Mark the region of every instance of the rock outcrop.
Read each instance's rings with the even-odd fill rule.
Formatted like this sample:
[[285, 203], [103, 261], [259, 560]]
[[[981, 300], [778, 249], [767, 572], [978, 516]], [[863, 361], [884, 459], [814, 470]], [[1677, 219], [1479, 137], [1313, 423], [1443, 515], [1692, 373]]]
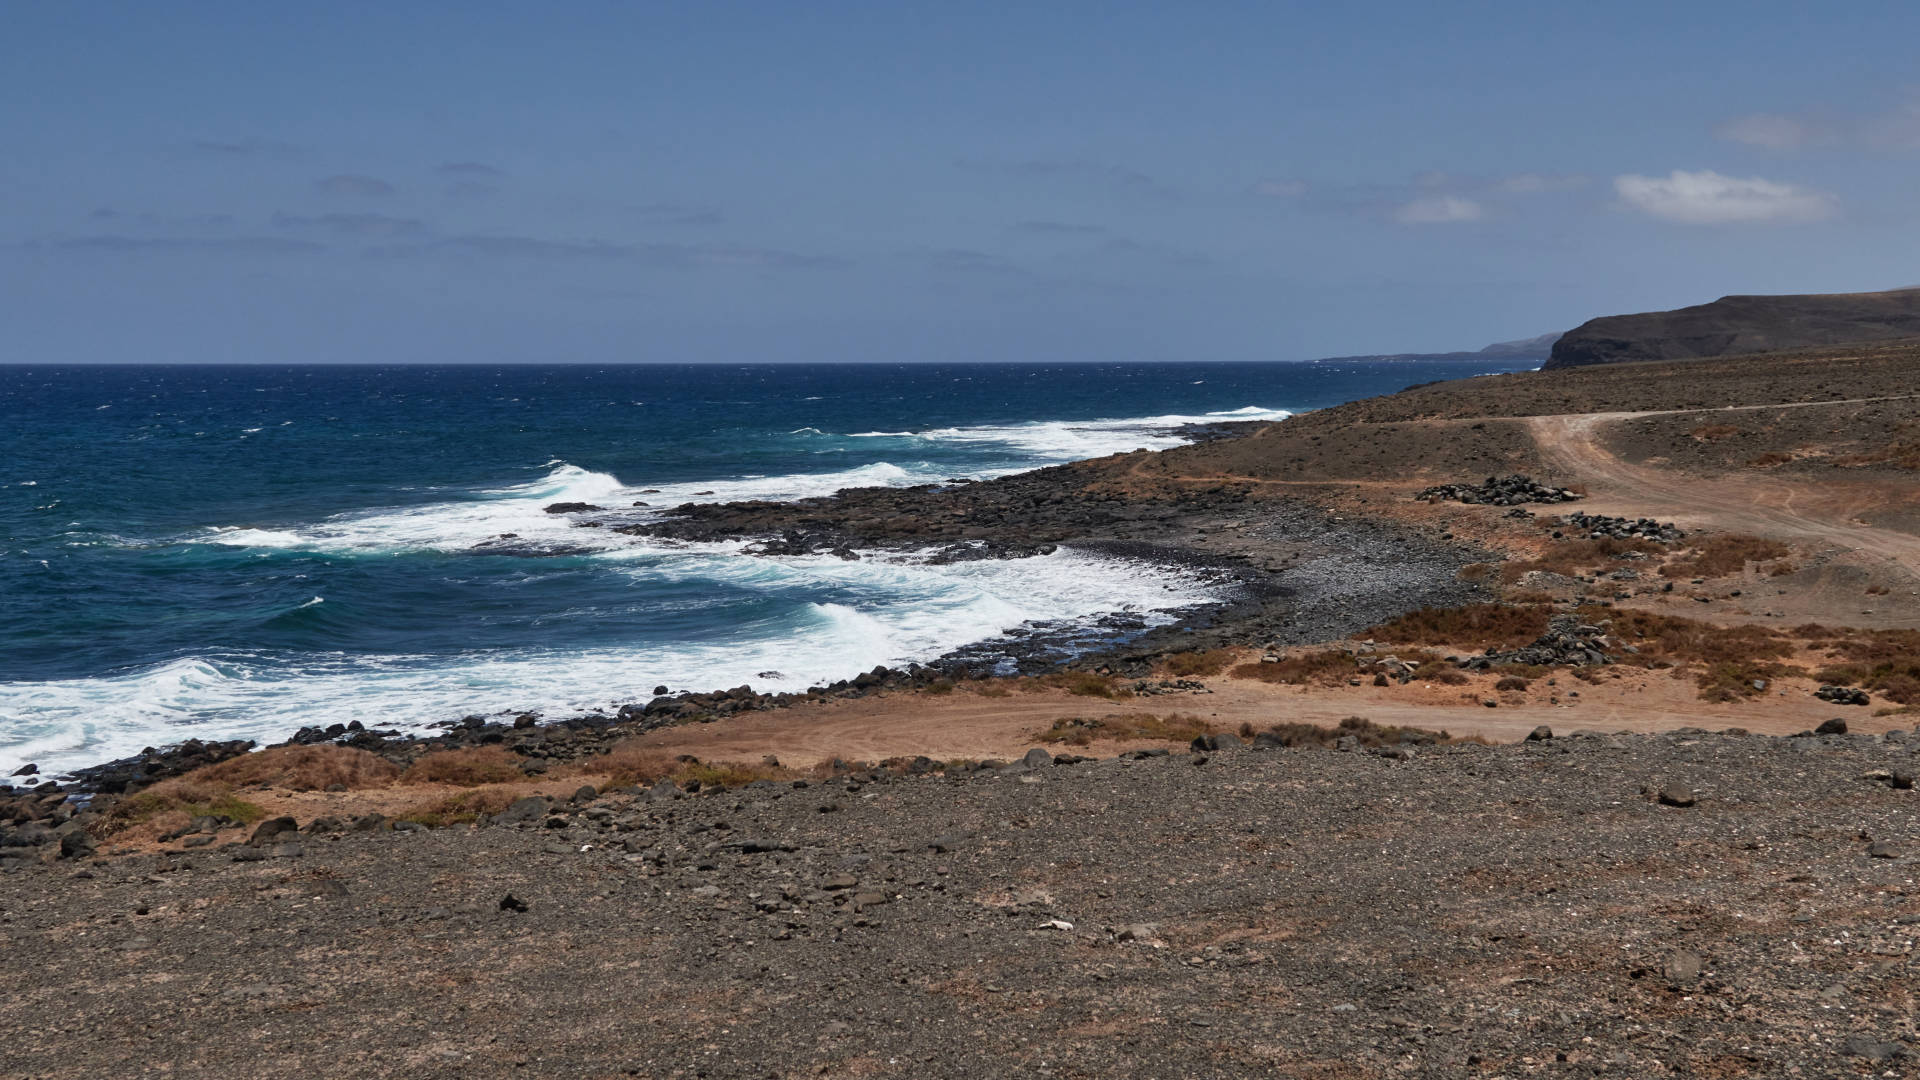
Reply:
[[1711, 303], [1667, 311], [1595, 318], [1560, 337], [1544, 367], [1551, 369], [1620, 362], [1688, 359], [1850, 343], [1920, 337], [1920, 287], [1872, 293], [1724, 297]]

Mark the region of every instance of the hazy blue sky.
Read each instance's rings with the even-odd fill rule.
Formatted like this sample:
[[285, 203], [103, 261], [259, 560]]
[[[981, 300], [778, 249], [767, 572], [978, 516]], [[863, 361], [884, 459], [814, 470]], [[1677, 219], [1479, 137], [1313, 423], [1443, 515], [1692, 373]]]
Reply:
[[1920, 3], [1842, 3], [951, 3], [108, 3], [14, 1], [0, 27], [0, 361], [1235, 360], [1460, 348], [1572, 326], [1593, 315], [1701, 302], [1731, 292], [1850, 291], [1920, 283]]

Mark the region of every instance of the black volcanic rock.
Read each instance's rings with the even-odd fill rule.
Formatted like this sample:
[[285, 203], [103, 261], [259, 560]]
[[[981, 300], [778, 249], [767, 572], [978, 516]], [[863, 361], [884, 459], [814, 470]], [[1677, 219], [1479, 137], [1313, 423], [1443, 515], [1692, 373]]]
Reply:
[[1920, 338], [1920, 287], [1872, 293], [1724, 297], [1708, 304], [1667, 311], [1595, 318], [1562, 336], [1554, 345], [1545, 369], [1623, 362], [1689, 359], [1912, 337]]

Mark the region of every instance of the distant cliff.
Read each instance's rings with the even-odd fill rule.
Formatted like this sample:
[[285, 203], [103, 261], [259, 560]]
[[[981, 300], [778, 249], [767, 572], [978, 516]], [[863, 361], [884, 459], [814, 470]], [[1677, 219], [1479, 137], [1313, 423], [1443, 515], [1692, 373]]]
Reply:
[[1527, 339], [1496, 343], [1475, 351], [1461, 351], [1441, 353], [1389, 354], [1375, 354], [1321, 358], [1310, 362], [1319, 363], [1371, 362], [1378, 361], [1461, 361], [1477, 359], [1504, 361], [1546, 360], [1559, 332], [1552, 332]]
[[1633, 361], [1686, 359], [1920, 336], [1920, 287], [1872, 293], [1724, 297], [1711, 303], [1671, 311], [1598, 317], [1563, 335], [1554, 345], [1544, 367], [1548, 369]]

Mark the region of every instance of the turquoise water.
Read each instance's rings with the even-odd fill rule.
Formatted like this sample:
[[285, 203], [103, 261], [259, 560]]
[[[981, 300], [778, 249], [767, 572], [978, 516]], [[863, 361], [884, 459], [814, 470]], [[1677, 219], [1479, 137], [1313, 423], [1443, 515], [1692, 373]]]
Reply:
[[[1067, 551], [1036, 559], [932, 567], [911, 559], [756, 558], [728, 545], [679, 545], [578, 528], [541, 508], [558, 501], [667, 507], [688, 501], [800, 497], [855, 486], [988, 476], [1139, 447], [1176, 446], [1172, 428], [1197, 419], [1262, 419], [1488, 369], [1478, 364], [462, 367], [0, 367], [0, 770], [28, 761], [65, 768], [193, 736], [278, 738], [304, 725], [352, 721], [411, 728], [476, 712], [535, 710], [556, 717], [647, 699], [653, 687], [799, 689], [883, 664], [923, 660], [1031, 621], [1086, 618], [1117, 610], [1159, 613], [1207, 600], [1206, 585], [1177, 574]], [[512, 555], [479, 546], [513, 533]]]

